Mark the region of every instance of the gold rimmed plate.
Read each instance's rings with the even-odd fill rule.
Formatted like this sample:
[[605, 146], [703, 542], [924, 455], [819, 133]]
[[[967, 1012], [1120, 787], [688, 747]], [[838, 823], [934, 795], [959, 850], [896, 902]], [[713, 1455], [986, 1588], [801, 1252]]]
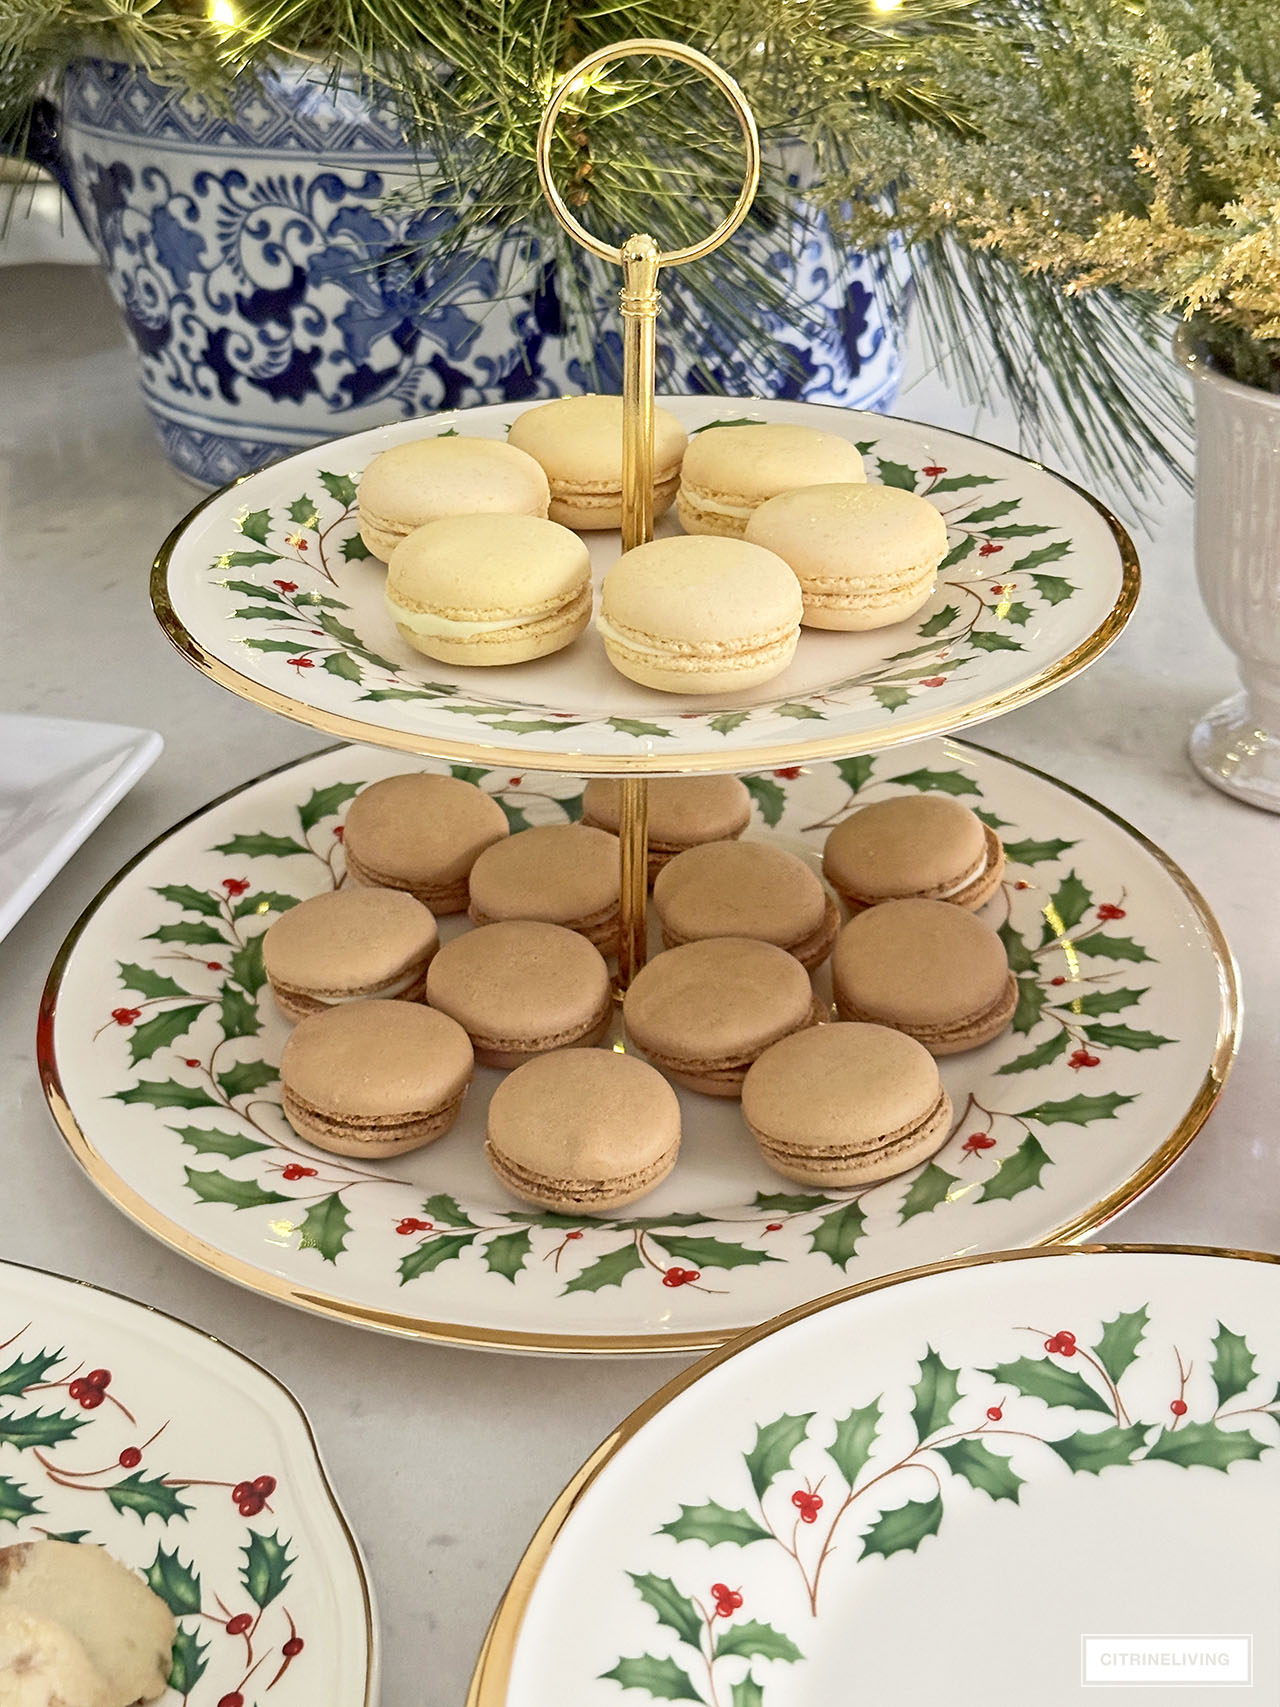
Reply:
[[[992, 1044], [941, 1063], [957, 1116], [949, 1142], [929, 1164], [865, 1192], [806, 1192], [769, 1173], [750, 1144], [736, 1103], [682, 1092], [685, 1142], [675, 1174], [625, 1217], [581, 1220], [529, 1211], [496, 1182], [481, 1155], [486, 1105], [501, 1075], [480, 1069], [457, 1127], [428, 1149], [375, 1167], [321, 1154], [295, 1138], [281, 1114], [277, 1069], [288, 1028], [265, 989], [260, 936], [281, 911], [341, 879], [343, 812], [362, 786], [408, 767], [406, 758], [366, 747], [336, 747], [249, 783], [166, 833], [116, 877], [72, 931], [48, 979], [38, 1051], [47, 1097], [71, 1149], [101, 1189], [152, 1233], [228, 1279], [339, 1319], [420, 1338], [536, 1352], [665, 1352], [706, 1346], [853, 1280], [959, 1254], [1080, 1236], [1135, 1198], [1192, 1140], [1220, 1091], [1236, 1045], [1237, 999], [1231, 956], [1201, 898], [1172, 863], [1121, 820], [1039, 772], [958, 742], [936, 741], [896, 754], [782, 768], [747, 779], [755, 809], [749, 832], [817, 861], [828, 828], [862, 803], [908, 792], [943, 791], [973, 806], [1006, 840], [1007, 880], [984, 914], [1003, 935], [1021, 994], [1013, 1031]], [[514, 826], [572, 821], [581, 811], [582, 778], [453, 766], [500, 801]]]
[[[473, 763], [589, 773], [737, 772], [885, 748], [994, 717], [1061, 684], [1097, 658], [1122, 630], [1136, 602], [1140, 575], [1132, 543], [1115, 518], [1083, 490], [1039, 465], [966, 436], [903, 420], [815, 405], [747, 399], [663, 398], [689, 429], [746, 421], [801, 423], [839, 434], [862, 447], [869, 478], [922, 494], [943, 510], [951, 543], [935, 595], [915, 618], [865, 635], [806, 630], [789, 670], [764, 687], [720, 701], [642, 689], [612, 670], [594, 628], [554, 657], [502, 669], [447, 666], [422, 657], [399, 638], [383, 604], [385, 569], [363, 546], [356, 527], [357, 483], [373, 455], [408, 440], [447, 432], [503, 439], [522, 404], [490, 406], [379, 428], [290, 457], [205, 499], [166, 540], [152, 571], [152, 601], [163, 628], [185, 657], [217, 683], [266, 708], [344, 738]], [[619, 553], [617, 534], [588, 535], [597, 583]], [[679, 531], [670, 514], [657, 532]]]

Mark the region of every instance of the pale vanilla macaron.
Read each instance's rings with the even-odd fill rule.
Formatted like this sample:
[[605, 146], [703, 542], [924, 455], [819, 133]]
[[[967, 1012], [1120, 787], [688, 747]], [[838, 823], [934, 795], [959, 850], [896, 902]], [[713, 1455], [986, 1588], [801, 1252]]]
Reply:
[[434, 960], [425, 982], [428, 1004], [453, 1018], [468, 1032], [478, 1064], [508, 1070], [539, 1054], [570, 1048], [589, 1047], [601, 1042], [610, 1025], [613, 1007], [612, 988], [604, 957], [583, 935], [562, 926], [531, 920], [512, 920], [485, 925], [463, 933], [444, 946]]
[[758, 508], [747, 526], [746, 539], [783, 557], [797, 575], [803, 594], [805, 626], [839, 630], [869, 630], [896, 624], [917, 612], [933, 594], [939, 567], [948, 550], [947, 526], [939, 510], [925, 498], [898, 488], [873, 484], [809, 485], [773, 498]]
[[746, 840], [710, 843], [688, 849], [674, 857], [657, 876], [653, 894], [665, 944], [670, 947], [697, 940], [719, 937], [749, 937], [783, 947], [811, 972], [830, 954], [840, 923], [838, 907], [814, 871], [800, 857], [765, 841]]
[[765, 501], [797, 487], [830, 482], [857, 482], [865, 479], [862, 457], [855, 445], [843, 437], [801, 425], [770, 423], [707, 428], [693, 435], [682, 464], [678, 500], [678, 517], [686, 533], [742, 537], [752, 513]]
[[919, 898], [941, 900], [973, 911], [983, 906], [999, 889], [1006, 864], [1000, 836], [959, 801], [948, 795], [930, 793], [900, 796], [862, 806], [828, 833], [823, 855], [823, 874], [853, 913], [892, 899]]
[[[751, 797], [743, 781], [735, 776], [712, 775], [653, 779], [648, 784], [647, 836], [649, 882], [675, 855], [694, 845], [740, 837], [751, 818]], [[618, 834], [621, 823], [621, 784], [614, 779], [592, 779], [584, 788], [582, 822]]]
[[[550, 488], [550, 520], [581, 531], [621, 528], [623, 410], [622, 397], [589, 394], [553, 400], [520, 413], [509, 431], [508, 442], [535, 458], [546, 472]], [[654, 406], [654, 519], [664, 514], [674, 501], [688, 436], [682, 424], [668, 410]]]
[[791, 1033], [821, 1023], [824, 1013], [803, 968], [794, 958], [772, 944], [745, 938], [722, 937], [688, 944], [657, 955], [632, 979], [622, 1006], [628, 1041], [678, 1084], [709, 1095], [730, 1098], [739, 1096], [748, 1067], [765, 1049]]
[[933, 1057], [920, 1043], [900, 1032], [872, 1024], [835, 1023], [794, 1034], [767, 1049], [748, 1070], [742, 1092], [743, 1115], [767, 1163], [785, 1177], [815, 1188], [851, 1188], [882, 1181], [924, 1162], [947, 1142], [953, 1111]]
[[347, 876], [352, 883], [405, 890], [439, 916], [465, 912], [469, 901], [469, 873], [481, 852], [510, 835], [509, 822], [498, 801], [462, 778], [419, 771], [387, 778], [363, 788], [350, 806], [343, 829]]
[[607, 956], [617, 951], [620, 898], [620, 853], [618, 839], [603, 830], [577, 825], [531, 827], [485, 851], [471, 871], [469, 915], [477, 926], [504, 920], [541, 920], [579, 932]]
[[769, 681], [787, 667], [795, 653], [803, 610], [799, 582], [779, 556], [738, 539], [671, 537], [649, 542], [623, 554], [604, 579], [597, 625], [610, 661], [619, 672], [641, 685], [678, 694], [728, 694]]
[[675, 1165], [681, 1138], [680, 1108], [675, 1094], [659, 1073], [634, 1057], [606, 1050], [577, 1050], [542, 1056], [517, 1068], [496, 1090], [489, 1105], [486, 1156], [501, 1182], [520, 1199], [562, 1214], [610, 1212], [632, 1203], [665, 1179]]
[[276, 1005], [294, 1022], [332, 1006], [367, 999], [424, 1000], [427, 970], [440, 944], [436, 923], [431, 911], [407, 892], [397, 889], [354, 886], [309, 897], [280, 916], [262, 936], [263, 963]]
[[855, 915], [840, 932], [831, 962], [836, 1007], [840, 1018], [890, 1026], [916, 1039], [935, 1056], [958, 1053], [991, 1041], [1010, 1026], [1017, 1004], [1017, 982], [1009, 969], [1004, 945], [996, 932], [970, 912], [936, 899], [890, 900]]
[[392, 1001], [365, 1001], [327, 1009], [303, 1020], [291, 1033], [282, 1052], [280, 1069], [285, 1117], [298, 1135], [325, 1151], [364, 1158], [380, 1158], [416, 1150], [442, 1136], [455, 1121], [474, 1070], [473, 1050], [466, 1031], [446, 1014], [420, 1004]]
[[475, 513], [499, 513], [546, 518], [550, 497], [546, 475], [534, 458], [501, 441], [452, 434], [398, 444], [374, 457], [361, 476], [358, 489], [358, 522], [361, 538], [375, 556], [387, 562], [396, 546], [415, 528], [444, 517]]
[[422, 654], [446, 663], [473, 666], [508, 665], [546, 656], [567, 647], [589, 624], [592, 607], [591, 563], [587, 547], [575, 533], [550, 521], [531, 516], [473, 514], [444, 518], [417, 529], [395, 549], [388, 564], [386, 607], [401, 637]]

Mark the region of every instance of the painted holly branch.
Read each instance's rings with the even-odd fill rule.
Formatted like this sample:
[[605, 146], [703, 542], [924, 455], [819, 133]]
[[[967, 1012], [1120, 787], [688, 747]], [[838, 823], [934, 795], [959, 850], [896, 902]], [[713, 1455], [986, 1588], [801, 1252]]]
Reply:
[[[744, 1548], [766, 1542], [780, 1549], [798, 1577], [811, 1617], [818, 1617], [823, 1576], [849, 1512], [864, 1514], [859, 1559], [915, 1551], [941, 1527], [947, 1497], [959, 1480], [992, 1499], [1018, 1503], [1026, 1480], [989, 1441], [1024, 1441], [1049, 1450], [1073, 1475], [1153, 1462], [1226, 1471], [1237, 1461], [1255, 1461], [1278, 1444], [1226, 1421], [1280, 1413], [1280, 1386], [1268, 1381], [1269, 1395], [1246, 1407], [1227, 1408], [1256, 1385], [1256, 1360], [1244, 1337], [1219, 1324], [1208, 1368], [1216, 1402], [1200, 1421], [1191, 1420], [1187, 1392], [1193, 1366], [1172, 1346], [1168, 1413], [1158, 1419], [1131, 1421], [1119, 1388], [1137, 1358], [1150, 1320], [1145, 1305], [1104, 1322], [1092, 1348], [1083, 1347], [1072, 1330], [1020, 1329], [1041, 1339], [1044, 1353], [967, 1371], [948, 1366], [932, 1347], [925, 1349], [911, 1393], [914, 1444], [886, 1461], [879, 1449], [885, 1394], [829, 1423], [833, 1436], [812, 1474], [796, 1475], [792, 1462], [802, 1447], [817, 1448], [814, 1413], [786, 1414], [757, 1427], [755, 1443], [742, 1457], [753, 1496], [750, 1506], [730, 1509], [714, 1501], [680, 1507], [679, 1515], [656, 1532], [677, 1542]], [[733, 1625], [738, 1610], [760, 1610], [760, 1601], [746, 1586], [710, 1585], [713, 1610], [670, 1578], [629, 1572], [642, 1599], [696, 1658], [705, 1694], [679, 1659], [648, 1654], [623, 1659], [603, 1676], [662, 1700], [689, 1700], [722, 1707], [722, 1673], [740, 1671], [731, 1662], [758, 1658], [794, 1663], [804, 1656], [788, 1634], [756, 1619]], [[1074, 1414], [1075, 1429], [1069, 1434], [1043, 1434], [1022, 1400]], [[764, 1685], [750, 1667], [731, 1684], [732, 1707], [764, 1707]], [[916, 1488], [924, 1477], [928, 1491], [887, 1509], [882, 1501], [890, 1483]], [[1013, 1427], [1005, 1414], [1017, 1406]]]
[[[19, 1351], [0, 1374], [0, 1432], [0, 1451], [29, 1454], [50, 1487], [64, 1494], [102, 1494], [118, 1516], [131, 1512], [142, 1524], [153, 1518], [163, 1525], [188, 1521], [193, 1507], [181, 1494], [196, 1489], [224, 1489], [246, 1521], [270, 1512], [277, 1479], [265, 1473], [238, 1482], [149, 1472], [145, 1456], [169, 1426], [165, 1421], [139, 1441], [136, 1415], [115, 1395], [111, 1370], [97, 1367], [82, 1375], [83, 1361], [69, 1367], [66, 1351], [43, 1348], [26, 1354]], [[238, 1578], [255, 1611], [234, 1611], [215, 1593], [216, 1612], [206, 1608], [199, 1573], [159, 1542], [155, 1559], [143, 1574], [179, 1620], [169, 1684], [185, 1698], [208, 1669], [210, 1646], [199, 1641], [199, 1619], [214, 1623], [244, 1646], [243, 1681], [219, 1699], [218, 1707], [243, 1707], [245, 1682], [270, 1661], [277, 1662], [267, 1690], [275, 1685], [306, 1645], [286, 1607], [280, 1607], [287, 1629], [264, 1646], [261, 1641], [262, 1617], [287, 1587], [295, 1560], [288, 1554], [291, 1543], [276, 1530], [271, 1535], [250, 1529]], [[0, 1523], [21, 1526], [50, 1539], [79, 1543], [92, 1533], [89, 1529], [56, 1530], [34, 1519], [47, 1516], [39, 1493], [8, 1475], [0, 1474]], [[77, 1447], [105, 1404], [129, 1425], [134, 1438], [113, 1453], [108, 1463], [89, 1468], [71, 1468], [57, 1450], [74, 1441]], [[64, 1393], [76, 1410], [40, 1408], [40, 1394]], [[25, 1327], [0, 1344], [0, 1353], [16, 1345], [30, 1329]]]

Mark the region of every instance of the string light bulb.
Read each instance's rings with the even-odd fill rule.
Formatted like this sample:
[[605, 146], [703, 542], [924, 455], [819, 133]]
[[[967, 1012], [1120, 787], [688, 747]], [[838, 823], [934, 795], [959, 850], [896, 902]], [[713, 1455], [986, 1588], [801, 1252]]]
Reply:
[[231, 0], [209, 0], [208, 10], [207, 14], [210, 22], [218, 28], [229, 29], [236, 27], [238, 20]]

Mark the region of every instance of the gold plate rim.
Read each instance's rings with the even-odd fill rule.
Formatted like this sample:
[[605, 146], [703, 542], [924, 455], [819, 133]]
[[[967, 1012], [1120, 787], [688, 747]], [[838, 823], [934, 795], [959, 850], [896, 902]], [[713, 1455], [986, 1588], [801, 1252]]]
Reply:
[[357, 1539], [345, 1515], [326, 1468], [311, 1419], [296, 1395], [278, 1376], [237, 1347], [161, 1307], [130, 1296], [98, 1282], [6, 1258], [0, 1260], [0, 1277], [7, 1269], [20, 1271], [110, 1298], [172, 1324], [244, 1364], [271, 1385], [295, 1413], [309, 1447], [323, 1489], [353, 1561], [361, 1589], [366, 1641], [365, 1687], [362, 1707], [376, 1707], [380, 1667], [377, 1621], [367, 1567]]
[[[1032, 458], [967, 434], [901, 416], [881, 417], [993, 449], [1061, 483], [1089, 504], [1106, 523], [1121, 560], [1121, 588], [1109, 613], [1074, 649], [1028, 681], [955, 712], [892, 725], [857, 740], [846, 733], [729, 752], [706, 750], [688, 755], [563, 753], [528, 746], [506, 747], [477, 741], [424, 738], [407, 731], [386, 729], [350, 716], [314, 707], [282, 691], [259, 684], [210, 652], [179, 618], [169, 593], [169, 567], [180, 539], [208, 506], [265, 470], [238, 477], [202, 498], [170, 531], [153, 561], [149, 590], [153, 611], [167, 638], [193, 667], [215, 684], [268, 711], [343, 740], [450, 761], [481, 762], [490, 766], [594, 776], [743, 773], [778, 766], [878, 752], [933, 736], [947, 734], [1005, 714], [1065, 684], [1099, 658], [1119, 637], [1136, 607], [1141, 581], [1139, 558], [1130, 535], [1113, 512], [1083, 486]], [[339, 435], [266, 466], [275, 469], [353, 435]], [[808, 410], [874, 416], [874, 412], [844, 409], [836, 405], [806, 404]], [[747, 406], [773, 400], [744, 396], [721, 401]], [[688, 399], [663, 394], [663, 401]]]
[[[35, 1049], [41, 1084], [49, 1109], [73, 1156], [99, 1190], [146, 1232], [193, 1262], [253, 1292], [327, 1318], [411, 1339], [481, 1350], [553, 1355], [660, 1356], [706, 1351], [735, 1339], [735, 1330], [705, 1330], [670, 1334], [568, 1335], [455, 1324], [334, 1300], [225, 1253], [164, 1215], [111, 1168], [81, 1128], [64, 1093], [53, 1040], [59, 996], [68, 963], [86, 927], [110, 894], [154, 849], [206, 813], [252, 787], [335, 749], [328, 747], [274, 767], [202, 805], [152, 839], [104, 884], [78, 917], [56, 954], [41, 994]], [[1154, 1184], [1192, 1142], [1220, 1097], [1239, 1045], [1240, 1002], [1237, 968], [1219, 923], [1198, 889], [1172, 857], [1127, 821], [1083, 792], [1026, 762], [957, 740], [954, 744], [1026, 772], [1080, 801], [1120, 828], [1155, 860], [1184, 894], [1207, 934], [1219, 978], [1219, 1026], [1209, 1065], [1183, 1117], [1140, 1166], [1107, 1195], [1043, 1236], [1034, 1248], [1072, 1242], [1104, 1225]]]
[[1280, 1264], [1280, 1254], [1218, 1246], [1201, 1246], [1159, 1242], [1104, 1245], [1054, 1245], [957, 1257], [870, 1279], [794, 1308], [757, 1327], [747, 1330], [677, 1375], [635, 1409], [595, 1449], [561, 1491], [538, 1526], [520, 1558], [488, 1626], [468, 1688], [464, 1707], [506, 1707], [510, 1672], [524, 1615], [536, 1582], [566, 1521], [604, 1468], [657, 1415], [703, 1377], [746, 1350], [799, 1321], [862, 1296], [955, 1270], [1021, 1261], [1129, 1254], [1179, 1255]]

